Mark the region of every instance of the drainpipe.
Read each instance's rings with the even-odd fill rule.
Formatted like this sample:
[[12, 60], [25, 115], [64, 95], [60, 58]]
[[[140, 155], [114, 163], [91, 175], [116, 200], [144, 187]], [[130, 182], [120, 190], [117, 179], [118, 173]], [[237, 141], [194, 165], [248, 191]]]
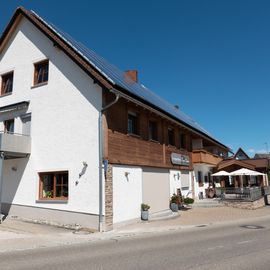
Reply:
[[112, 90], [111, 89], [111, 93], [115, 94], [115, 100], [114, 100], [110, 103], [104, 107], [103, 107], [99, 113], [99, 231], [102, 232], [103, 216], [102, 210], [103, 210], [103, 176], [102, 172], [103, 158], [103, 132], [102, 117], [104, 112], [116, 103], [117, 103], [120, 97], [118, 93], [116, 93]]
[[0, 224], [1, 224], [3, 220], [2, 209], [2, 197], [3, 191], [2, 193], [3, 183], [3, 168], [4, 156], [4, 152], [0, 152]]

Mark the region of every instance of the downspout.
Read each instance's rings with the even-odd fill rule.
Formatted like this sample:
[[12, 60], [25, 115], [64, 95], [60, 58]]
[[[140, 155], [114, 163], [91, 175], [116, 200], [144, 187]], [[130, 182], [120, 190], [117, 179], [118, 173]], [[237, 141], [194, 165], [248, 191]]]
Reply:
[[4, 152], [0, 152], [0, 225], [3, 221], [2, 206], [2, 197], [3, 191], [2, 193], [3, 185], [3, 170], [4, 156]]
[[116, 103], [117, 103], [120, 97], [120, 95], [112, 90], [111, 89], [111, 93], [115, 94], [115, 100], [110, 103], [104, 107], [103, 107], [99, 113], [99, 231], [102, 232], [103, 216], [103, 175], [102, 171], [103, 161], [103, 128], [102, 117], [104, 112]]

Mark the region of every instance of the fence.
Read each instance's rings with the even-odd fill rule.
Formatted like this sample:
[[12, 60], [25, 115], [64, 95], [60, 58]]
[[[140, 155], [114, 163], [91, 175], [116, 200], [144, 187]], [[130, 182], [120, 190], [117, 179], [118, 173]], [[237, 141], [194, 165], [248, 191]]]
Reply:
[[[224, 200], [230, 200], [249, 201], [254, 201], [259, 199], [263, 197], [264, 193], [265, 194], [263, 189], [260, 187], [253, 187], [249, 188], [216, 188], [216, 196], [219, 197]], [[266, 190], [268, 191], [270, 195], [270, 188]]]
[[267, 186], [263, 187], [263, 195], [269, 195], [270, 193], [270, 186]]

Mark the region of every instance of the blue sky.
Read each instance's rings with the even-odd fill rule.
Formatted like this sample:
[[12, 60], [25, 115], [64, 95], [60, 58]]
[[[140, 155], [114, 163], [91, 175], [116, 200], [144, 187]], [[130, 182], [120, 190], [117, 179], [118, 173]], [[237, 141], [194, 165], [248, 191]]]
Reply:
[[0, 31], [2, 32], [16, 7], [21, 5], [28, 9], [33, 9], [43, 17], [67, 32], [74, 37], [123, 70], [130, 69], [138, 69], [140, 82], [173, 104], [178, 104], [182, 110], [197, 121], [215, 137], [234, 150], [241, 146], [251, 157], [256, 152], [265, 152], [270, 144], [269, 106], [270, 96], [270, 36], [269, 32], [270, 18], [270, 1], [262, 0], [226, 0], [222, 1], [196, 0], [145, 1], [141, 0], [131, 1], [81, 1], [44, 0], [34, 1], [0, 0]]

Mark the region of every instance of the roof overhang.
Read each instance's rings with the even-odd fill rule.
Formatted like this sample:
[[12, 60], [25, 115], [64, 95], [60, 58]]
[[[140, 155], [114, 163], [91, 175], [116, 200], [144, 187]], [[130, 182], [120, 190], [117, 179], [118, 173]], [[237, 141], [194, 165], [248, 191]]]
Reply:
[[9, 23], [5, 29], [0, 39], [0, 55], [3, 50], [10, 37], [23, 16], [29, 20], [32, 23], [44, 34], [52, 41], [53, 45], [59, 48], [78, 65], [89, 75], [94, 79], [94, 81], [99, 83], [103, 87], [108, 89], [112, 89], [112, 84], [101, 74], [84, 59], [66, 42], [62, 39], [53, 31], [40, 19], [33, 13], [29, 11], [22, 7], [18, 7], [12, 17]]
[[218, 171], [223, 170], [227, 171], [226, 168], [231, 166], [236, 165], [242, 168], [246, 168], [251, 170], [255, 170], [255, 166], [251, 164], [248, 164], [242, 161], [233, 159], [229, 159], [231, 160], [224, 160], [222, 161], [218, 164], [217, 169]]

